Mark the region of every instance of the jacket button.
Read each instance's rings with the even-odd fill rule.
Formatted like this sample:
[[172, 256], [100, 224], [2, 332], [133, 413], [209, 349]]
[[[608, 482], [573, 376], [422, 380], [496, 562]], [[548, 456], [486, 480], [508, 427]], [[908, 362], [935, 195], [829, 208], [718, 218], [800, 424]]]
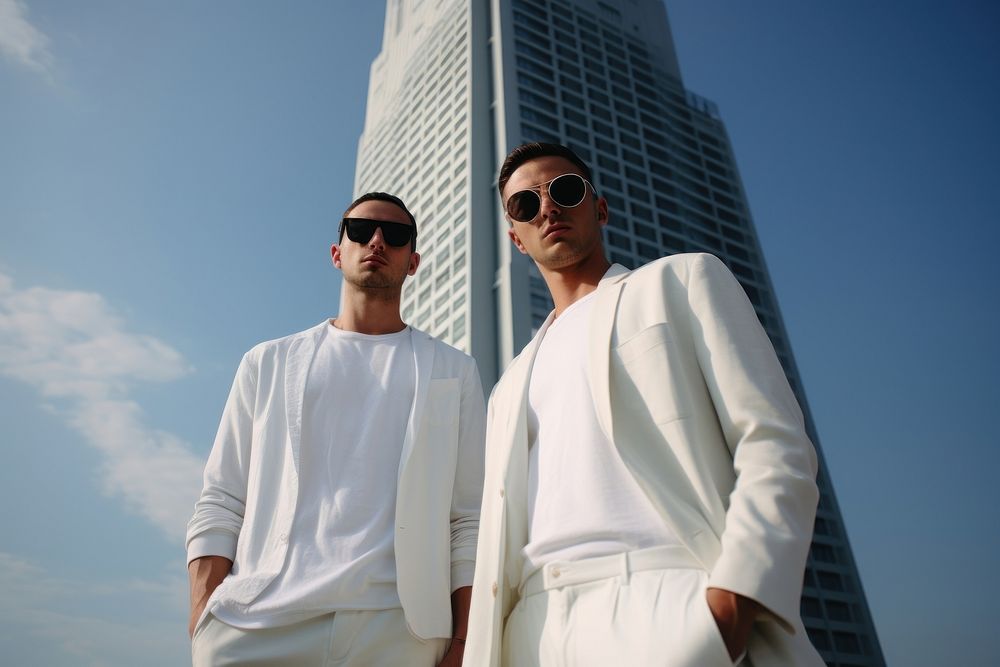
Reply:
[[495, 581], [492, 585], [492, 594], [494, 598], [497, 597], [498, 591], [498, 586], [496, 582]]

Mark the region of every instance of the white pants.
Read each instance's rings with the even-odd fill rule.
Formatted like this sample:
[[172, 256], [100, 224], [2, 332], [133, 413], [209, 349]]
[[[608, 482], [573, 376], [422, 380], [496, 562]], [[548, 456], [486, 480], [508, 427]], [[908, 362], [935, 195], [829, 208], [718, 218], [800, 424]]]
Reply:
[[209, 613], [198, 625], [192, 638], [192, 661], [194, 667], [246, 666], [319, 667], [405, 666], [434, 667], [444, 655], [449, 643], [447, 639], [420, 640], [408, 631], [402, 609], [374, 611], [347, 611], [332, 613], [287, 626], [259, 629], [242, 629], [230, 626]]
[[505, 667], [606, 667], [613, 665], [672, 667], [733, 667], [733, 663], [705, 598], [708, 574], [697, 567], [683, 547], [663, 547], [580, 561], [551, 563], [524, 582], [523, 596], [507, 619], [503, 637], [502, 662]]

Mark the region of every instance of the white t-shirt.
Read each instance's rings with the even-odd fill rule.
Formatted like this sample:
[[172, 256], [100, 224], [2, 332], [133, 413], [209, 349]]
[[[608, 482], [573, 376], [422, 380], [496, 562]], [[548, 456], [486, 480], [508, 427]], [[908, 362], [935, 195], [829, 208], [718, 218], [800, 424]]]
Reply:
[[401, 607], [397, 592], [394, 547], [394, 526], [398, 468], [415, 387], [415, 369], [409, 328], [388, 335], [369, 335], [337, 329], [331, 323], [316, 351], [305, 388], [299, 467], [299, 493], [286, 559], [280, 574], [245, 611], [222, 607], [215, 614], [226, 623], [244, 628], [274, 627], [299, 622], [331, 611], [388, 609]]
[[649, 547], [680, 543], [665, 524], [622, 461], [617, 450], [600, 428], [593, 403], [587, 371], [589, 321], [595, 292], [571, 304], [545, 331], [532, 367], [528, 396], [528, 436], [529, 440], [528, 493], [529, 539], [522, 552], [525, 559], [522, 582], [545, 564], [558, 560], [577, 560], [614, 554]]

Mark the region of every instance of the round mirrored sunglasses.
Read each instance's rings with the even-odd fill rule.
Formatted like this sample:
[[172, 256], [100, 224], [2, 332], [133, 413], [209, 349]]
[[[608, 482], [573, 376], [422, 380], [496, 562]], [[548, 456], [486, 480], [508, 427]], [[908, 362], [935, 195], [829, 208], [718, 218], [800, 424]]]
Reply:
[[581, 204], [586, 197], [588, 185], [594, 191], [593, 185], [579, 174], [567, 173], [558, 176], [546, 183], [539, 184], [512, 194], [507, 200], [505, 206], [506, 213], [512, 220], [520, 222], [529, 222], [535, 219], [541, 209], [541, 187], [546, 186], [548, 196], [556, 205], [566, 208], [572, 208]]

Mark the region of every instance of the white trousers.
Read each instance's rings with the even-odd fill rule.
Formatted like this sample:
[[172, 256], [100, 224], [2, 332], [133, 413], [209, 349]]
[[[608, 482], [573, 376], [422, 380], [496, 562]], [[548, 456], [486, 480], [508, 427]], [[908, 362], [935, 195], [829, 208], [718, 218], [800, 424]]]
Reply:
[[448, 639], [420, 640], [408, 631], [402, 609], [373, 611], [347, 611], [331, 613], [291, 625], [265, 629], [243, 629], [230, 626], [209, 613], [198, 625], [192, 639], [192, 667], [248, 666], [317, 667], [365, 667], [397, 666], [434, 667], [444, 655], [449, 643]]
[[734, 666], [705, 598], [708, 574], [698, 567], [684, 547], [660, 547], [587, 560], [551, 563], [524, 582], [522, 597], [506, 620], [502, 649], [502, 664], [506, 667], [605, 667], [613, 665], [672, 667], [730, 667]]

